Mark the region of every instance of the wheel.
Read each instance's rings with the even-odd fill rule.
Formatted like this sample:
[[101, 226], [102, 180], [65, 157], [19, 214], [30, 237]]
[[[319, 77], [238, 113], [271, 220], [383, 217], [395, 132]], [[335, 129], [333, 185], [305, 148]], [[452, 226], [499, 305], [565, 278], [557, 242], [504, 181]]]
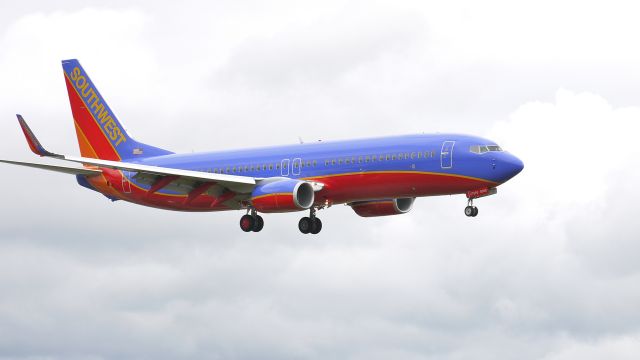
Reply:
[[262, 230], [264, 226], [264, 221], [262, 217], [258, 215], [256, 215], [255, 218], [255, 222], [252, 230], [255, 232], [258, 232]]
[[255, 220], [252, 216], [247, 214], [247, 215], [242, 216], [240, 220], [240, 225], [241, 229], [245, 232], [249, 232], [253, 229], [255, 224]]
[[466, 208], [465, 206], [464, 212], [467, 217], [472, 217], [474, 213], [473, 207], [471, 206], [467, 206]]
[[304, 234], [308, 234], [311, 230], [312, 226], [312, 222], [310, 218], [308, 217], [304, 217], [300, 219], [298, 226], [299, 230]]
[[473, 207], [473, 214], [470, 216], [475, 217], [478, 215], [478, 208], [474, 206]]
[[317, 234], [321, 231], [322, 227], [322, 223], [320, 219], [316, 217], [313, 220], [312, 226], [310, 232], [312, 234]]

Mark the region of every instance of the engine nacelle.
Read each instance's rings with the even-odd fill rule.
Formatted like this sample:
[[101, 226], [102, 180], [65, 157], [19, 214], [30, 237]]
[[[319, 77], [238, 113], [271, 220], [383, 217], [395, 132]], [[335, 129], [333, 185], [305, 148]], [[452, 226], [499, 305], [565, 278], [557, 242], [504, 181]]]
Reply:
[[394, 215], [408, 213], [411, 209], [415, 198], [399, 198], [397, 199], [388, 199], [368, 201], [356, 202], [349, 204], [352, 208], [359, 216], [366, 217], [372, 217]]
[[252, 206], [258, 211], [263, 213], [278, 212], [296, 211], [308, 209], [314, 204], [314, 189], [310, 183], [303, 181], [292, 179], [280, 178], [282, 179], [268, 179], [263, 181], [254, 188], [251, 197]]

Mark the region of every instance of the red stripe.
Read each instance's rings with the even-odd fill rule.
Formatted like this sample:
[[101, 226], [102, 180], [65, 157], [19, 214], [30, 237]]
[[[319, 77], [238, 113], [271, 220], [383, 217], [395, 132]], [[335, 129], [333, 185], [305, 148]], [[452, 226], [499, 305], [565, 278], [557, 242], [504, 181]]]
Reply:
[[449, 175], [413, 172], [388, 172], [383, 173], [366, 173], [337, 176], [320, 177], [312, 179], [325, 184], [325, 188], [316, 194], [316, 204], [320, 204], [328, 200], [333, 203], [340, 203], [387, 198], [430, 196], [465, 193], [469, 190], [492, 185], [493, 184], [482, 180]]
[[[93, 117], [92, 113], [86, 107], [81, 98], [66, 75], [65, 79], [72, 111], [74, 119], [86, 137], [97, 156], [101, 159], [118, 161], [122, 159], [113, 148], [109, 140], [103, 132], [101, 128]], [[81, 147], [81, 155], [85, 157], [93, 157], [93, 154], [87, 152]], [[78, 134], [79, 142], [82, 135]]]
[[[440, 174], [398, 172], [396, 173], [369, 173], [326, 177], [313, 179], [325, 184], [325, 188], [316, 194], [316, 205], [322, 204], [327, 200], [332, 204], [388, 198], [413, 197], [450, 194], [462, 194], [471, 189], [476, 189], [495, 184], [480, 180]], [[104, 168], [104, 177], [92, 177], [88, 179], [94, 187], [107, 194], [135, 203], [152, 207], [182, 211], [210, 211], [231, 210], [215, 198], [205, 194], [200, 195], [188, 204], [183, 203], [186, 196], [174, 196], [158, 193], [148, 194], [147, 190], [131, 185], [131, 193], [123, 193], [121, 172]], [[291, 195], [276, 195], [257, 198], [253, 204], [260, 212], [283, 212], [298, 210], [295, 206]]]
[[29, 146], [32, 151], [33, 152], [38, 155], [42, 156], [43, 155], [40, 151], [36, 146], [27, 130], [21, 125], [22, 130], [25, 136]]

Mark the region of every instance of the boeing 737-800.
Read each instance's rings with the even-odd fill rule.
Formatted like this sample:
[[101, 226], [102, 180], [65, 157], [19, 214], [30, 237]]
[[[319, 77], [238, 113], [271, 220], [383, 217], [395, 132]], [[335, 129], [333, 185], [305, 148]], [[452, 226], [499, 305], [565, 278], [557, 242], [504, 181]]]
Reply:
[[523, 170], [523, 162], [490, 140], [474, 136], [454, 134], [425, 134], [327, 142], [317, 142], [292, 145], [213, 152], [180, 154], [138, 142], [128, 134], [78, 61], [74, 59], [62, 61], [62, 65], [81, 156], [67, 156], [46, 151], [21, 116], [16, 115], [31, 149], [36, 155], [82, 164], [82, 167], [1, 160], [3, 162], [76, 175], [78, 184], [102, 194], [113, 201], [123, 200], [142, 205], [177, 211], [208, 211], [241, 210], [247, 211], [240, 219], [240, 228], [246, 232], [258, 232], [263, 228], [264, 220], [258, 213], [308, 211], [310, 215], [301, 218], [297, 226], [301, 232], [316, 234], [322, 229], [322, 223], [315, 213], [336, 204], [348, 204], [359, 216], [368, 217], [402, 214], [409, 212], [416, 198], [440, 195], [467, 194], [467, 204], [463, 212], [469, 217], [475, 217], [479, 211], [473, 204], [473, 199], [497, 193], [496, 188]]

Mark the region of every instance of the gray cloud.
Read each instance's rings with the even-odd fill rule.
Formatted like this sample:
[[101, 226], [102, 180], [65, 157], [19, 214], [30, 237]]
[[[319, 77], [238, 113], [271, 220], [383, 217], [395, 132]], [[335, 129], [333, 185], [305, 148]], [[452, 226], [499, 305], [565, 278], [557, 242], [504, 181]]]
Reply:
[[637, 27], [632, 10], [612, 1], [605, 7], [582, 4], [578, 14], [570, 2], [538, 3], [534, 8], [500, 4], [455, 4], [327, 2], [312, 5], [286, 1], [268, 5], [261, 2], [172, 3], [120, 2], [111, 5], [71, 2], [54, 6], [37, 2], [13, 5], [0, 13], [0, 112], [6, 120], [0, 123], [2, 157], [32, 159], [12, 114], [22, 112], [45, 144], [58, 152], [77, 153], [59, 60], [77, 56], [119, 116], [140, 139], [179, 151], [280, 144], [321, 137], [329, 139], [428, 131], [456, 131], [488, 136], [525, 160], [525, 172], [499, 189], [500, 195], [478, 201], [481, 215], [472, 222], [461, 214], [465, 201], [462, 196], [418, 199], [411, 214], [383, 219], [360, 219], [347, 207], [337, 206], [320, 213], [326, 228], [318, 237], [302, 237], [294, 227], [300, 214], [265, 215], [266, 229], [260, 234], [242, 234], [237, 227], [239, 213], [193, 214], [167, 212], [115, 202], [77, 186], [73, 178], [6, 166], [0, 168], [4, 193], [0, 227], [0, 359], [214, 358], [321, 359], [599, 358], [636, 358], [638, 353], [639, 298], [634, 186], [638, 181], [636, 136], [640, 120], [634, 46], [627, 46]]

